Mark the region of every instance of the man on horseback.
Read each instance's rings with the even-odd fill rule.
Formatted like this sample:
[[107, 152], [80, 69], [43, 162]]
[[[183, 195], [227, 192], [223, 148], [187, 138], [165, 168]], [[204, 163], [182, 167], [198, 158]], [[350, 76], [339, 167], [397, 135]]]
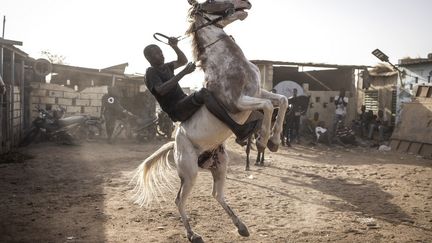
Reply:
[[146, 83], [147, 87], [159, 103], [163, 111], [165, 111], [174, 122], [182, 122], [187, 120], [204, 104], [210, 112], [230, 128], [237, 138], [236, 141], [240, 143], [246, 139], [261, 127], [258, 121], [254, 121], [241, 125], [235, 122], [226, 111], [222, 105], [218, 102], [210, 91], [204, 88], [187, 96], [180, 87], [178, 83], [184, 76], [193, 72], [196, 67], [194, 63], [188, 63], [186, 67], [176, 75], [174, 75], [174, 70], [186, 64], [188, 60], [184, 54], [177, 45], [178, 39], [171, 37], [168, 42], [178, 56], [177, 60], [172, 62], [164, 63], [164, 57], [160, 48], [156, 45], [150, 45], [144, 48], [144, 55], [151, 65], [146, 72]]

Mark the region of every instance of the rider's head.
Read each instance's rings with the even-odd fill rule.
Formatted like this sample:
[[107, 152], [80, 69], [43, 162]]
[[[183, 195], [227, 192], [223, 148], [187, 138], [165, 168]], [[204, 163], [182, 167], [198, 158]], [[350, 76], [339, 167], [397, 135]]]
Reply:
[[145, 47], [143, 52], [145, 57], [152, 66], [161, 66], [163, 63], [164, 65], [164, 57], [162, 52], [160, 48], [156, 45], [152, 44]]

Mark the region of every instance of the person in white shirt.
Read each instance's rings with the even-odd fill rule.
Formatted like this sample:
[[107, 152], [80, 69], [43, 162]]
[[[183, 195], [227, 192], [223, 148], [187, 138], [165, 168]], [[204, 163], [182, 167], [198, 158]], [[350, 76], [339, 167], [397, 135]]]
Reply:
[[339, 121], [345, 122], [346, 113], [346, 109], [348, 102], [348, 97], [345, 97], [345, 90], [343, 89], [341, 89], [339, 95], [340, 96], [335, 96], [335, 98], [334, 103], [336, 107], [334, 119], [333, 124], [333, 134], [335, 134], [336, 128], [337, 125]]

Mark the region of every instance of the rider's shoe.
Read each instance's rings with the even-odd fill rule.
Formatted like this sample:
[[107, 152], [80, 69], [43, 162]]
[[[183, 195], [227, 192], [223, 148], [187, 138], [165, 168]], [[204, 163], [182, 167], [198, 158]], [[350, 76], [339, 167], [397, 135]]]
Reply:
[[261, 125], [261, 120], [256, 120], [242, 125], [235, 131], [234, 132], [237, 138], [236, 137], [236, 142], [240, 144], [245, 142], [244, 141], [246, 140], [256, 132], [260, 129]]

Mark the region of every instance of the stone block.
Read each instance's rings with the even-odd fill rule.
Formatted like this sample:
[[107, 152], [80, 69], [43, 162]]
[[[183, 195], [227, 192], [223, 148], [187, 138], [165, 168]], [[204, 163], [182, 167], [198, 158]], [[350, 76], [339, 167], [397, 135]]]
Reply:
[[47, 96], [48, 91], [44, 89], [35, 89], [31, 92], [31, 96], [36, 96], [43, 97]]
[[64, 98], [72, 99], [74, 98], [78, 98], [80, 97], [80, 93], [74, 92], [75, 93], [69, 92], [64, 92]]
[[84, 113], [88, 114], [92, 114], [96, 113], [96, 114], [98, 113], [98, 109], [95, 107], [84, 107]]
[[32, 96], [30, 102], [33, 104], [39, 104], [40, 102], [40, 97], [38, 97]]
[[55, 91], [49, 90], [48, 92], [48, 96], [50, 97], [63, 98], [64, 96], [64, 92], [62, 91]]
[[67, 106], [66, 109], [67, 113], [81, 113], [81, 107], [79, 106]]
[[71, 106], [72, 104], [72, 99], [70, 99], [58, 98], [58, 102], [57, 103], [58, 105], [67, 106]]
[[41, 97], [40, 99], [40, 103], [47, 104], [56, 104], [56, 98], [48, 97]]
[[102, 102], [99, 98], [98, 100], [91, 100], [91, 101], [90, 105], [93, 106], [100, 106], [98, 107], [102, 106]]
[[84, 99], [77, 99], [75, 103], [77, 106], [89, 106], [90, 104], [90, 100]]

